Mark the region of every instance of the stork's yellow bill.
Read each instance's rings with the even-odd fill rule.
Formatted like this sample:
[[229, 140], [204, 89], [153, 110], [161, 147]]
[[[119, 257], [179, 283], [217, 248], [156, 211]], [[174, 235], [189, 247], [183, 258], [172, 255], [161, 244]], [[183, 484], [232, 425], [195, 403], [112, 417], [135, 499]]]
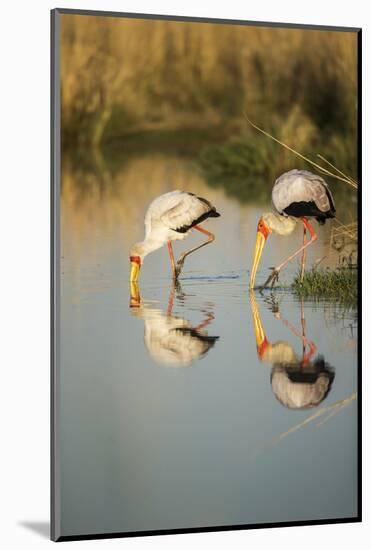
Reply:
[[257, 270], [259, 265], [263, 250], [270, 232], [269, 228], [262, 218], [258, 221], [258, 225], [254, 253], [253, 262], [250, 277], [250, 281], [249, 285], [250, 289], [254, 288], [255, 279]]
[[130, 273], [130, 282], [132, 283], [136, 283], [138, 279], [139, 274], [141, 267], [141, 262], [140, 257], [136, 256], [130, 256], [130, 262], [131, 266]]

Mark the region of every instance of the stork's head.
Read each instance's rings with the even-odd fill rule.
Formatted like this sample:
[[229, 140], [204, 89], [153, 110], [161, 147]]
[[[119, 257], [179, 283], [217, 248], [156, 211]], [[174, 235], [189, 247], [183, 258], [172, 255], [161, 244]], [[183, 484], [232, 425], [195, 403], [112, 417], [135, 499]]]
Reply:
[[250, 289], [253, 289], [257, 270], [258, 268], [263, 250], [268, 237], [273, 230], [273, 223], [274, 214], [270, 213], [262, 215], [258, 222], [256, 240], [253, 262], [250, 277]]
[[144, 251], [142, 243], [137, 243], [131, 248], [129, 257], [131, 266], [130, 277], [130, 282], [137, 282], [139, 274], [143, 261], [144, 255]]

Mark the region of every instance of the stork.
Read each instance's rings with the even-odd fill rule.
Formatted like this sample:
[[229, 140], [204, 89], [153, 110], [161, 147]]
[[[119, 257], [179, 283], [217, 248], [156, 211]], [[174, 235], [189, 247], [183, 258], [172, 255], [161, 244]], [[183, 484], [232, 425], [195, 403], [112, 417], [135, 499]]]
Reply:
[[[177, 280], [184, 263], [185, 258], [193, 252], [214, 241], [215, 237], [212, 233], [202, 228], [199, 224], [208, 218], [221, 216], [209, 201], [190, 192], [175, 190], [159, 196], [150, 204], [145, 216], [145, 239], [133, 246], [130, 252], [130, 260], [131, 266], [130, 279], [131, 283], [137, 281], [141, 266], [146, 255], [161, 247], [167, 242], [173, 278]], [[185, 239], [192, 229], [207, 235], [208, 239], [201, 244], [183, 253], [175, 265], [172, 241]]]
[[144, 320], [144, 339], [146, 347], [151, 357], [158, 363], [169, 366], [182, 367], [190, 366], [194, 361], [205, 356], [214, 345], [219, 338], [218, 336], [209, 336], [205, 329], [214, 318], [213, 313], [206, 313], [205, 319], [195, 327], [187, 320], [172, 314], [175, 288], [180, 292], [180, 287], [173, 284], [170, 294], [166, 312], [156, 308], [150, 307], [141, 301], [138, 283], [131, 283], [130, 308], [133, 316]]
[[[275, 211], [261, 215], [258, 223], [254, 257], [250, 277], [250, 289], [254, 288], [255, 279], [262, 252], [269, 235], [273, 232], [283, 236], [290, 235], [294, 230], [299, 219], [303, 224], [303, 245], [279, 265], [275, 267], [263, 286], [267, 286], [270, 282], [274, 285], [282, 268], [300, 253], [302, 253], [300, 275], [301, 282], [304, 276], [306, 249], [318, 239], [315, 230], [307, 218], [315, 218], [319, 224], [324, 224], [326, 219], [335, 217], [335, 205], [330, 189], [322, 177], [305, 170], [294, 169], [283, 174], [276, 180], [272, 192], [272, 204]], [[310, 239], [306, 241], [306, 230], [310, 232]]]
[[272, 343], [267, 338], [261, 321], [259, 309], [255, 299], [254, 293], [250, 293], [250, 300], [256, 343], [257, 354], [260, 361], [271, 364], [271, 385], [274, 395], [281, 404], [290, 409], [305, 409], [317, 406], [325, 399], [331, 389], [334, 377], [334, 369], [330, 367], [321, 356], [314, 357], [316, 350], [315, 344], [306, 337], [303, 303], [301, 301], [301, 331], [297, 330], [294, 326], [282, 317], [278, 309], [274, 312], [275, 318], [280, 320], [292, 333], [302, 341], [302, 356], [300, 357], [289, 342], [282, 340]]

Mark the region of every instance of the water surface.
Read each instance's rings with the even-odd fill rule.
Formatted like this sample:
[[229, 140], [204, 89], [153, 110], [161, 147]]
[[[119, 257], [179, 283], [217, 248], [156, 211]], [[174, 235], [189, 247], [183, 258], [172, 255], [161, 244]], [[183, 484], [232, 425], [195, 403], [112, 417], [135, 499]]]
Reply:
[[[62, 535], [70, 535], [354, 517], [357, 513], [357, 424], [356, 312], [331, 303], [300, 302], [288, 291], [256, 293], [252, 300], [247, 287], [257, 221], [261, 212], [269, 210], [269, 205], [254, 204], [242, 205], [219, 190], [211, 189], [184, 159], [158, 154], [134, 157], [118, 170], [89, 174], [64, 168], [61, 203], [61, 408]], [[187, 258], [178, 288], [172, 285], [166, 247], [146, 257], [137, 288], [128, 284], [130, 245], [143, 238], [143, 215], [153, 197], [176, 188], [190, 190], [213, 201], [223, 216], [204, 225], [216, 234], [216, 241]], [[269, 267], [278, 263], [300, 245], [302, 236], [299, 227], [292, 238], [272, 237], [265, 250], [257, 283], [266, 279]], [[319, 259], [327, 266], [337, 262], [329, 243], [329, 227], [319, 228], [319, 239], [308, 255], [308, 265]], [[174, 245], [177, 255], [203, 238], [197, 235]], [[281, 282], [291, 282], [299, 264], [294, 263], [281, 275]]]

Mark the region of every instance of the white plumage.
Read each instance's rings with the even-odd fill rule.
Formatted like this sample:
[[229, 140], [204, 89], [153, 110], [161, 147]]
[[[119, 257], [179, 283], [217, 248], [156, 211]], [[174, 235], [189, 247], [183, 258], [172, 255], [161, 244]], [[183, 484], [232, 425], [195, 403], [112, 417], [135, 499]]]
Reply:
[[190, 193], [176, 190], [164, 194], [156, 198], [150, 205], [146, 213], [145, 218], [146, 238], [155, 238], [158, 236], [167, 240], [173, 240], [184, 239], [194, 223], [202, 217], [208, 217], [213, 212], [217, 213], [215, 207], [207, 200]]
[[[306, 170], [293, 169], [281, 175], [275, 182], [272, 192], [272, 205], [279, 214], [288, 215], [301, 215], [305, 216], [316, 215], [320, 216], [326, 213], [334, 212], [334, 201], [330, 190], [327, 184], [323, 178]], [[303, 213], [295, 214], [290, 214], [286, 211], [294, 204], [300, 205]], [[316, 207], [319, 212], [312, 211], [310, 205]]]

